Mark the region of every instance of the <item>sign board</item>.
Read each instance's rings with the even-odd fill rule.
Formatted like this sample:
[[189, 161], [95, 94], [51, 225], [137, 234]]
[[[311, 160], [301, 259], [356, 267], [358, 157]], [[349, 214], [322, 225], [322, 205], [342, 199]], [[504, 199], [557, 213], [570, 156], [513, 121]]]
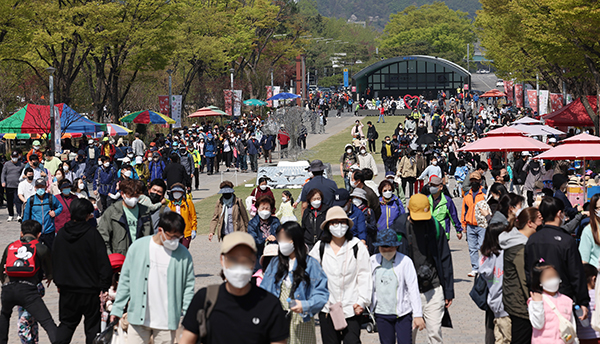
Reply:
[[356, 86], [352, 86], [351, 90], [352, 92], [356, 92], [357, 89]]
[[168, 95], [164, 95], [162, 96], [158, 96], [159, 100], [159, 103], [160, 113], [164, 115], [169, 116], [169, 102]]
[[344, 68], [343, 73], [344, 87], [348, 87], [349, 85], [349, 80], [348, 69], [346, 68]]
[[54, 113], [54, 117], [55, 123], [54, 133], [52, 135], [55, 145], [55, 152], [62, 152], [61, 145], [62, 130], [61, 125], [61, 115], [58, 109], [55, 105], [53, 109]]
[[172, 118], [177, 122], [173, 124], [173, 128], [181, 128], [181, 123], [182, 101], [182, 95], [172, 95], [171, 103], [172, 105], [172, 110], [171, 114]]
[[469, 90], [469, 84], [464, 84], [463, 89], [464, 90], [466, 91]]
[[241, 116], [241, 109], [242, 101], [241, 103], [242, 97], [242, 90], [234, 90], [234, 116]]

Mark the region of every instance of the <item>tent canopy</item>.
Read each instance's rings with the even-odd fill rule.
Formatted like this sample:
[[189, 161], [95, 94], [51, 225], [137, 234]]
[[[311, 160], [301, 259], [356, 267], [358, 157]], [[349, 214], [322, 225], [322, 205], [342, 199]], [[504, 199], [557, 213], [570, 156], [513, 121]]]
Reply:
[[[0, 122], [0, 133], [20, 133], [41, 134], [50, 133], [51, 129], [50, 116], [50, 105], [40, 105], [28, 104], [11, 116]], [[62, 103], [55, 106], [60, 116], [62, 132], [67, 133], [94, 133], [102, 130], [102, 124], [91, 121], [65, 104]]]
[[[580, 97], [571, 103], [549, 114], [543, 116], [547, 124], [553, 126], [594, 126], [593, 123], [580, 99]], [[588, 101], [594, 112], [597, 112], [596, 101], [596, 96], [587, 96]]]
[[511, 127], [524, 132], [530, 136], [537, 136], [558, 135], [564, 135], [567, 134], [559, 130], [546, 125], [533, 124], [533, 125], [518, 124]]
[[486, 92], [479, 97], [504, 97], [507, 95], [497, 89], [493, 89], [491, 90]]
[[522, 131], [512, 127], [507, 126], [503, 126], [503, 127], [498, 128], [485, 133], [485, 135], [490, 136], [523, 136], [525, 133]]
[[528, 116], [525, 116], [517, 120], [512, 123], [513, 125], [522, 124], [542, 124], [543, 122], [539, 120], [532, 118]]

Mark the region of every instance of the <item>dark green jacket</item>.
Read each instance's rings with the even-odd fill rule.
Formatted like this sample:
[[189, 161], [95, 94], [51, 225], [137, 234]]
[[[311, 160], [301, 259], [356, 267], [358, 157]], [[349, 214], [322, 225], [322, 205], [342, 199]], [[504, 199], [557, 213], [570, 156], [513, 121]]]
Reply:
[[138, 203], [139, 212], [138, 219], [136, 237], [132, 240], [128, 226], [126, 216], [123, 209], [123, 202], [119, 201], [106, 209], [101, 218], [98, 226], [98, 230], [102, 236], [106, 245], [108, 254], [117, 253], [125, 255], [133, 241], [142, 237], [153, 234], [153, 226], [151, 216], [148, 207]]

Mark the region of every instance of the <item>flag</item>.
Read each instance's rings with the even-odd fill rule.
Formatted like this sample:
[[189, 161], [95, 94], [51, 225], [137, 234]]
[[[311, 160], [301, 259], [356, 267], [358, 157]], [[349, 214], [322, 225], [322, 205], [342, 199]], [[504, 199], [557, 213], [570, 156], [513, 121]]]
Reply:
[[563, 94], [557, 93], [551, 93], [550, 96], [550, 100], [552, 111], [556, 111], [561, 108], [563, 107]]

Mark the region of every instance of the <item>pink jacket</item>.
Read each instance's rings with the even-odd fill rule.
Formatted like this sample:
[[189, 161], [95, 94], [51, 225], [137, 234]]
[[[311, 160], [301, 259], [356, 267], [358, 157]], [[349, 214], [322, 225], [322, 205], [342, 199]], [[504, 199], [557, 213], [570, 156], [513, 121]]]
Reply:
[[[564, 344], [564, 341], [560, 338], [559, 323], [559, 319], [547, 302], [543, 300], [544, 324], [540, 330], [533, 327], [532, 339], [531, 344]], [[555, 298], [546, 294], [544, 298], [555, 304], [557, 310], [569, 321], [571, 321], [573, 305], [572, 299], [565, 295], [557, 293]], [[529, 298], [528, 304], [533, 301]], [[530, 318], [533, 316], [530, 312]]]

